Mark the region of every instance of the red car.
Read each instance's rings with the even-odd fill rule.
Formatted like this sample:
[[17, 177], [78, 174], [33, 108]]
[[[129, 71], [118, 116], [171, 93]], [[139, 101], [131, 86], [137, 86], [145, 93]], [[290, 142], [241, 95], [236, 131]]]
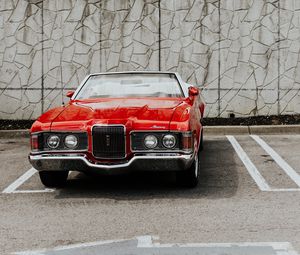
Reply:
[[178, 73], [164, 72], [120, 72], [93, 74], [87, 76], [75, 92], [71, 91], [66, 94], [71, 99], [66, 106], [57, 107], [42, 114], [32, 126], [31, 131], [31, 149], [29, 160], [33, 167], [38, 170], [41, 181], [46, 187], [57, 187], [65, 184], [70, 170], [83, 172], [94, 171], [98, 173], [121, 173], [131, 171], [169, 171], [176, 172], [176, 178], [179, 184], [188, 187], [196, 187], [199, 177], [199, 152], [203, 145], [203, 128], [201, 122], [204, 112], [205, 105], [199, 94], [199, 89], [183, 82]]

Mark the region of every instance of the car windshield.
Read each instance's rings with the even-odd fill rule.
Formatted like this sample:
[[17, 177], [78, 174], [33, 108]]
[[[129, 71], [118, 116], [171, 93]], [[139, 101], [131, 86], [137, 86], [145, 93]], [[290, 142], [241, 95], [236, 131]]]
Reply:
[[76, 99], [106, 98], [115, 98], [138, 97], [184, 97], [179, 83], [175, 75], [176, 74], [150, 73], [145, 74], [129, 73], [124, 74], [103, 74], [95, 75], [91, 75], [77, 95]]

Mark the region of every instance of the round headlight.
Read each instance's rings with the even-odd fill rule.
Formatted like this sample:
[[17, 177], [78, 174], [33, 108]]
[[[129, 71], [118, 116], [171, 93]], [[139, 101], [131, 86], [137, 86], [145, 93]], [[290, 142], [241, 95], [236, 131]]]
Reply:
[[164, 146], [165, 147], [169, 149], [173, 148], [174, 146], [175, 148], [176, 143], [176, 139], [174, 135], [169, 134], [164, 136], [162, 141]]
[[77, 147], [78, 143], [78, 138], [74, 135], [69, 135], [65, 137], [65, 141], [64, 142], [66, 147], [70, 149], [73, 149]]
[[146, 148], [150, 149], [154, 149], [157, 145], [158, 144], [158, 140], [156, 136], [152, 135], [147, 135], [144, 139], [144, 144], [146, 147]]
[[58, 147], [60, 142], [60, 138], [56, 135], [50, 135], [47, 140], [47, 144], [50, 148], [54, 149]]

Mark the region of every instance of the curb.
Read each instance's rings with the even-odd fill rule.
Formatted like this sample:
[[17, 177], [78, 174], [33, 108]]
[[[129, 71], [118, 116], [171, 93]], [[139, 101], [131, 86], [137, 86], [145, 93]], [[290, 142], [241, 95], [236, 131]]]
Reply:
[[277, 125], [275, 126], [263, 125], [261, 126], [249, 126], [250, 134], [300, 134], [300, 125]]
[[204, 136], [207, 135], [240, 135], [249, 134], [249, 127], [247, 126], [204, 126]]
[[[204, 134], [207, 135], [244, 135], [255, 134], [259, 135], [264, 134], [300, 134], [300, 125], [262, 125], [258, 126], [204, 126]], [[29, 130], [0, 130], [0, 138], [29, 138]]]

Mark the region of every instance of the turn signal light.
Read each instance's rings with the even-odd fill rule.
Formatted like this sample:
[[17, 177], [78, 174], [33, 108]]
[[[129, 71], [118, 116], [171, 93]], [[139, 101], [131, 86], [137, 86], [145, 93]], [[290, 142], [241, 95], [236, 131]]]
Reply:
[[183, 133], [182, 136], [182, 148], [183, 150], [188, 152], [193, 150], [193, 134], [191, 133]]
[[34, 151], [38, 151], [39, 147], [38, 139], [38, 135], [32, 135], [31, 138], [31, 150]]

